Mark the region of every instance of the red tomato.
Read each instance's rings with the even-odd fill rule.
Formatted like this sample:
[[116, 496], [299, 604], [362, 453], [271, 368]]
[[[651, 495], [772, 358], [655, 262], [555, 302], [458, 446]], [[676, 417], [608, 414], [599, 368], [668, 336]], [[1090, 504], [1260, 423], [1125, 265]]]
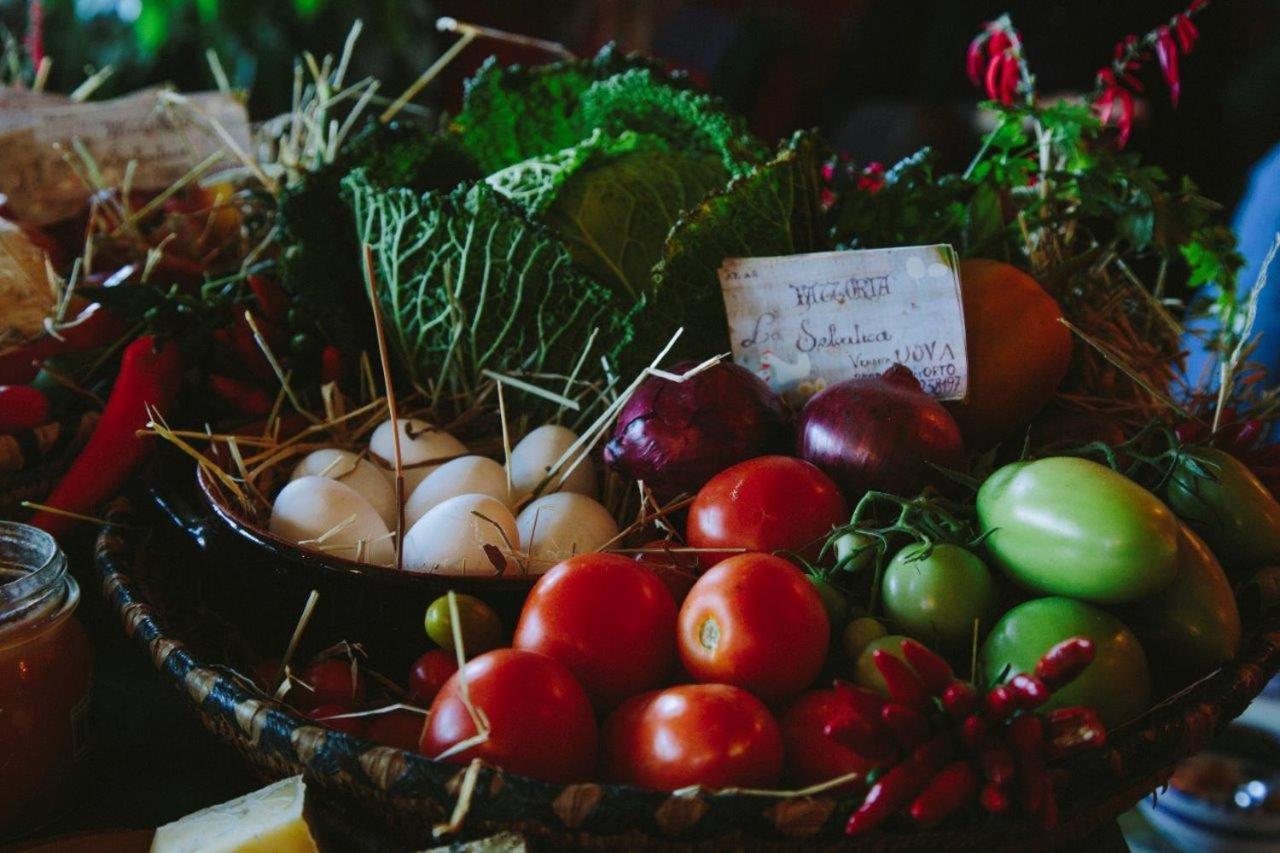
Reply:
[[636, 555], [635, 560], [649, 569], [667, 586], [677, 606], [682, 603], [701, 571], [701, 567], [695, 555], [688, 553], [678, 553], [668, 550], [679, 545], [669, 540], [654, 540], [642, 546], [647, 551]]
[[435, 758], [478, 733], [460, 695], [460, 678], [466, 677], [471, 703], [485, 713], [490, 725], [488, 740], [443, 758], [449, 763], [466, 764], [476, 757], [507, 771], [557, 783], [579, 782], [591, 778], [595, 766], [598, 732], [588, 695], [564, 665], [546, 655], [515, 649], [497, 649], [475, 658], [446, 682], [431, 707], [428, 723], [421, 733], [420, 752]]
[[802, 571], [786, 559], [770, 554], [750, 553], [725, 559], [703, 575], [694, 585], [678, 616], [678, 647], [685, 670], [697, 681], [730, 684], [747, 689], [766, 701], [775, 702], [799, 693], [813, 682], [824, 664], [829, 640], [829, 620], [820, 595]]
[[317, 706], [306, 714], [315, 721], [328, 728], [354, 735], [358, 735], [363, 731], [365, 720], [359, 717], [344, 717], [340, 716], [351, 712], [351, 707], [330, 703]]
[[770, 788], [778, 782], [783, 760], [783, 741], [776, 722], [765, 706], [752, 695], [736, 687], [718, 684], [700, 684], [678, 686], [637, 696], [620, 706], [605, 722], [602, 737], [602, 774], [607, 781], [669, 791], [696, 784], [712, 788], [739, 787]]
[[597, 710], [606, 712], [627, 697], [664, 685], [675, 661], [676, 607], [669, 592], [657, 576], [632, 560], [617, 554], [587, 553], [560, 562], [537, 581], [527, 598], [513, 637], [514, 648], [545, 654], [563, 663], [585, 688]]
[[287, 697], [290, 702], [304, 709], [330, 704], [350, 709], [363, 703], [365, 696], [365, 683], [363, 675], [353, 668], [351, 661], [345, 658], [333, 658], [313, 663], [299, 676], [304, 685], [295, 684], [291, 688]]
[[[858, 717], [855, 707], [846, 694], [834, 689], [819, 689], [804, 693], [791, 702], [778, 718], [785, 746], [784, 780], [788, 785], [800, 788], [818, 784], [855, 772], [868, 772], [876, 763], [864, 758], [826, 734], [824, 730], [827, 725], [840, 726]], [[858, 786], [856, 782], [839, 789], [844, 792]]]
[[446, 681], [457, 671], [457, 659], [455, 654], [439, 649], [433, 649], [425, 653], [414, 662], [408, 677], [408, 687], [411, 698], [416, 702], [426, 705], [430, 704]]
[[415, 752], [419, 749], [419, 741], [426, 718], [424, 714], [402, 709], [398, 709], [369, 717], [370, 721], [365, 733], [366, 738], [382, 745]]
[[[849, 513], [846, 501], [834, 481], [812, 464], [797, 458], [782, 456], [762, 456], [733, 465], [711, 479], [697, 494], [689, 509], [686, 538], [690, 546], [703, 549], [730, 548], [767, 552], [786, 550], [800, 552], [814, 559], [833, 526], [848, 522]], [[708, 568], [733, 552], [706, 552], [698, 555], [703, 567]]]

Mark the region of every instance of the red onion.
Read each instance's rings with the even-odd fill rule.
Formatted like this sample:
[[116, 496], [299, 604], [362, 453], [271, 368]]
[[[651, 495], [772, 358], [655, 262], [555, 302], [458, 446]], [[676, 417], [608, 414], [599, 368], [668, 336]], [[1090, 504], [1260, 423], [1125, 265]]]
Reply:
[[[784, 411], [776, 394], [758, 377], [739, 365], [722, 362], [678, 383], [654, 375], [644, 380], [621, 410], [612, 437], [603, 451], [606, 463], [623, 474], [644, 481], [660, 500], [668, 500], [681, 493], [694, 493], [714, 475], [739, 461], [781, 450], [789, 442]], [[671, 369], [676, 374], [693, 368], [693, 363], [683, 363]]]
[[909, 368], [896, 363], [880, 376], [851, 380], [832, 385], [810, 399], [801, 414], [797, 432], [797, 454], [829, 474], [853, 501], [869, 490], [885, 491], [905, 497], [915, 496], [934, 472], [927, 463], [955, 470], [963, 466], [965, 457], [961, 434], [955, 421], [939, 402], [925, 394]]

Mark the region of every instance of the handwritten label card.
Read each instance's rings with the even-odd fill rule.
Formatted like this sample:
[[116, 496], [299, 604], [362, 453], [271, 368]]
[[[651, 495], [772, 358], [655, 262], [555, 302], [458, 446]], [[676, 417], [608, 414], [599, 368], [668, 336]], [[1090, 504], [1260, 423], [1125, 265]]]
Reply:
[[80, 140], [108, 185], [118, 187], [131, 160], [136, 163], [132, 187], [143, 190], [161, 190], [186, 175], [191, 168], [215, 151], [224, 154], [214, 169], [235, 164], [225, 141], [213, 128], [216, 123], [242, 151], [250, 151], [250, 127], [245, 106], [231, 94], [208, 92], [185, 95], [182, 108], [166, 105], [160, 89], [147, 89], [110, 101], [79, 103], [57, 96], [0, 87], [0, 193], [7, 195], [10, 206], [22, 219], [40, 226], [74, 214], [83, 207], [87, 189], [63, 155], [72, 152], [73, 140]]
[[726, 259], [719, 270], [735, 361], [764, 378], [774, 390], [800, 401], [834, 382], [877, 375], [896, 362], [911, 368], [926, 391], [938, 399], [964, 399], [968, 389], [967, 351], [956, 254], [948, 244], [768, 257]]

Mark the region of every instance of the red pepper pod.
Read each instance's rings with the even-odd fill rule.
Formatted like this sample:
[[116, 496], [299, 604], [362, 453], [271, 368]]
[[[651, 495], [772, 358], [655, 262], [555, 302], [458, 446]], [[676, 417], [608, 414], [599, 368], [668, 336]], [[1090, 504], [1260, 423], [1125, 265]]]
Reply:
[[1010, 798], [1007, 786], [993, 782], [989, 782], [982, 788], [979, 798], [979, 803], [986, 812], [993, 814], [1002, 814], [1008, 811], [1010, 804]]
[[1094, 708], [1081, 706], [1053, 710], [1046, 715], [1045, 720], [1048, 756], [1053, 760], [1082, 751], [1099, 748], [1106, 744], [1107, 736], [1106, 728]]
[[971, 753], [978, 754], [985, 748], [988, 731], [987, 723], [979, 713], [973, 713], [963, 720], [960, 727], [959, 738], [963, 747]]
[[0, 385], [0, 434], [6, 435], [34, 428], [46, 423], [50, 420], [52, 407], [48, 398], [41, 389], [20, 383], [19, 385]]
[[912, 757], [915, 761], [923, 766], [936, 769], [941, 767], [955, 754], [953, 739], [948, 734], [940, 734], [923, 743], [914, 750]]
[[[150, 449], [149, 437], [136, 435], [148, 423], [148, 406], [164, 412], [172, 405], [182, 382], [182, 360], [177, 344], [171, 340], [161, 345], [152, 335], [137, 338], [124, 349], [120, 370], [101, 417], [90, 439], [45, 502], [49, 506], [84, 515], [119, 490]], [[28, 522], [57, 536], [65, 534], [75, 521], [67, 516], [41, 510]]]
[[1008, 728], [1008, 740], [1017, 764], [1016, 780], [1022, 805], [1028, 814], [1038, 814], [1043, 802], [1045, 790], [1045, 777], [1043, 743], [1044, 735], [1044, 724], [1040, 717], [1034, 714], [1023, 714], [1013, 719]]
[[927, 827], [937, 824], [974, 798], [978, 788], [978, 779], [969, 761], [960, 760], [952, 763], [939, 772], [910, 805], [909, 815], [916, 824]]
[[971, 83], [976, 87], [982, 86], [982, 63], [988, 34], [985, 30], [977, 35], [970, 43], [966, 52], [966, 73]]
[[851, 836], [870, 831], [909, 803], [930, 781], [931, 771], [909, 759], [894, 766], [873, 784], [862, 804], [850, 817], [844, 831]]
[[278, 323], [285, 318], [289, 307], [289, 297], [274, 279], [258, 274], [249, 274], [246, 278], [250, 289], [261, 312], [263, 317], [274, 323]]
[[988, 748], [983, 754], [982, 761], [984, 778], [998, 785], [1006, 785], [1015, 777], [1015, 763], [1013, 755], [1008, 748], [1002, 745], [996, 745]]
[[1058, 643], [1042, 656], [1036, 665], [1034, 674], [1052, 692], [1056, 692], [1079, 676], [1093, 660], [1096, 652], [1093, 642], [1084, 637], [1073, 637]]
[[329, 344], [324, 347], [321, 354], [321, 378], [324, 383], [341, 381], [344, 367], [344, 359], [342, 351], [336, 346]]
[[1047, 774], [1043, 777], [1040, 813], [1040, 824], [1043, 829], [1048, 830], [1055, 828], [1058, 824], [1059, 816], [1058, 804], [1051, 778]]
[[965, 717], [972, 713], [977, 707], [977, 692], [970, 683], [959, 681], [955, 681], [944, 690], [941, 697], [941, 702], [944, 710], [951, 716], [958, 719]]
[[1014, 697], [1014, 701], [1021, 710], [1033, 710], [1048, 701], [1052, 695], [1047, 686], [1040, 679], [1030, 675], [1019, 673], [1009, 680], [1008, 685]]
[[824, 734], [858, 755], [872, 762], [889, 762], [897, 759], [899, 754], [895, 737], [878, 721], [873, 725], [860, 720], [851, 720], [840, 723], [828, 723], [823, 730]]
[[885, 702], [882, 696], [874, 691], [854, 685], [846, 681], [836, 679], [833, 684], [835, 690], [840, 693], [841, 697], [849, 703], [857, 717], [870, 723], [878, 724], [881, 718], [880, 714]]
[[940, 696], [956, 680], [950, 665], [940, 656], [915, 640], [904, 639], [901, 644], [902, 650], [907, 662], [916, 673], [931, 695]]
[[930, 735], [930, 728], [928, 720], [920, 711], [894, 703], [884, 705], [881, 713], [882, 719], [904, 750], [910, 751], [924, 743]]
[[984, 710], [987, 716], [996, 721], [1007, 719], [1020, 709], [1019, 697], [1012, 686], [1006, 683], [992, 688], [987, 694], [984, 701]]
[[261, 416], [270, 412], [274, 404], [274, 397], [260, 386], [250, 382], [218, 374], [210, 374], [209, 379], [210, 387], [219, 398], [237, 412], [248, 415]]
[[873, 662], [885, 681], [890, 697], [895, 703], [918, 710], [923, 711], [928, 707], [930, 697], [919, 677], [908, 665], [885, 650], [878, 649], [873, 652]]

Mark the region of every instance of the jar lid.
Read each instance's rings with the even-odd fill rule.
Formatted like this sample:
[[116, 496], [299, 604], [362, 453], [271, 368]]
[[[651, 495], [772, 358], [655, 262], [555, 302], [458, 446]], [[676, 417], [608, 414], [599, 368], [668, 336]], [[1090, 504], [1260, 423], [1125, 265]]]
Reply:
[[66, 558], [52, 535], [38, 528], [16, 522], [0, 521], [0, 630], [15, 624], [44, 618], [63, 608], [70, 597], [79, 597], [74, 580], [67, 576]]

